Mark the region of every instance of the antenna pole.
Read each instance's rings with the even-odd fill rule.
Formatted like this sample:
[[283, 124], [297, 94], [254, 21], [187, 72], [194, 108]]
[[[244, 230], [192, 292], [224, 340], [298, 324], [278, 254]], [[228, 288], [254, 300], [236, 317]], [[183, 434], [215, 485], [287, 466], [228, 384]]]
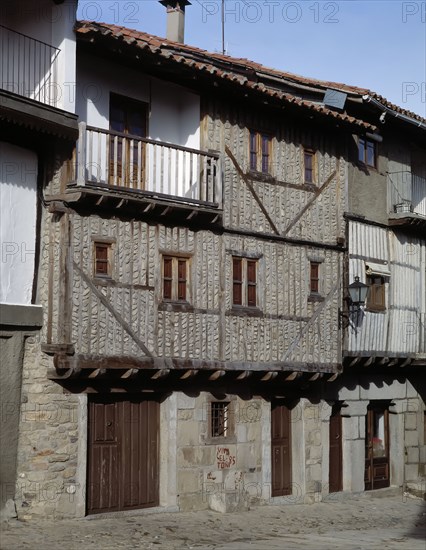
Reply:
[[225, 18], [224, 14], [225, 4], [225, 0], [222, 0], [221, 22], [222, 28], [222, 53], [224, 56], [225, 52]]

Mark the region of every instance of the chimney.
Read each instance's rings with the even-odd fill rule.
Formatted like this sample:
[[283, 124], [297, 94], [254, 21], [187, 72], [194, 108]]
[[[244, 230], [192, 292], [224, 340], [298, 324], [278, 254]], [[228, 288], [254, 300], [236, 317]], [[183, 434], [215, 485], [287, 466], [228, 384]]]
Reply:
[[160, 3], [166, 7], [167, 11], [167, 28], [166, 39], [180, 43], [184, 43], [184, 29], [185, 7], [191, 3], [187, 0], [160, 0]]

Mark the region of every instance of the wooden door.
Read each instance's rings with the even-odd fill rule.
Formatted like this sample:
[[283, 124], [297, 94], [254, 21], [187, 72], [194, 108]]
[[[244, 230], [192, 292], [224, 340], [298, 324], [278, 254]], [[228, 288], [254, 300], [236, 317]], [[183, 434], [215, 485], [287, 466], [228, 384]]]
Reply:
[[158, 506], [159, 498], [158, 460], [159, 452], [158, 446], [159, 416], [159, 402], [152, 400], [148, 400], [138, 397], [93, 396], [89, 402], [88, 465], [87, 506], [87, 514]]
[[134, 100], [112, 94], [110, 102], [110, 129], [114, 134], [110, 136], [109, 155], [109, 173], [108, 184], [122, 186], [140, 190], [145, 189], [145, 155], [146, 143], [137, 139], [147, 137], [147, 104]]
[[343, 487], [342, 441], [342, 420], [340, 408], [332, 409], [332, 413], [330, 417], [329, 432], [329, 492], [332, 493], [342, 491]]
[[288, 495], [292, 493], [291, 482], [292, 478], [291, 473], [292, 466], [291, 459], [291, 413], [287, 406], [281, 403], [272, 403], [271, 408], [271, 435], [272, 457], [272, 496], [279, 496]]
[[371, 404], [368, 409], [366, 417], [365, 464], [365, 489], [368, 490], [388, 487], [390, 483], [389, 468], [389, 412], [386, 406], [378, 404]]

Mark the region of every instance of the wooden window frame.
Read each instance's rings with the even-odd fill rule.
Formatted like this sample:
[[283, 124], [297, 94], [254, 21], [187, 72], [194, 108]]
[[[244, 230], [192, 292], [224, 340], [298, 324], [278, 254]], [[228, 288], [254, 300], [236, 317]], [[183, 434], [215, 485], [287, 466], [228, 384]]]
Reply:
[[[161, 275], [162, 281], [162, 286], [161, 293], [163, 302], [179, 303], [184, 304], [190, 304], [190, 257], [186, 256], [167, 254], [163, 254], [161, 263], [162, 267], [162, 271]], [[171, 268], [171, 275], [165, 273], [165, 268], [166, 262], [170, 262]], [[182, 275], [181, 267], [185, 266], [184, 275]], [[170, 292], [166, 292], [167, 286], [170, 286]]]
[[[125, 114], [124, 128], [119, 137], [109, 136], [108, 181], [109, 185], [116, 185], [134, 188], [136, 184], [140, 181], [141, 189], [144, 189], [145, 185], [146, 144], [142, 140], [138, 146], [132, 138], [127, 138], [126, 135], [133, 135], [129, 130], [129, 113], [139, 112], [144, 120], [143, 135], [139, 139], [144, 139], [148, 134], [149, 103], [110, 92], [109, 117], [109, 127], [112, 131], [113, 117], [112, 112], [114, 107], [118, 109], [122, 109]], [[117, 150], [117, 157], [115, 160], [115, 150]], [[133, 161], [131, 164], [130, 159], [133, 154]], [[135, 161], [135, 153], [138, 159]], [[133, 147], [130, 145], [133, 140]]]
[[[377, 169], [377, 156], [378, 158], [377, 149], [377, 141], [370, 140], [365, 137], [359, 136], [358, 139], [358, 162], [364, 166], [370, 168]], [[369, 146], [373, 146], [373, 155], [374, 157], [373, 164], [368, 163], [368, 152]]]
[[321, 273], [320, 275], [321, 267], [321, 263], [316, 261], [310, 261], [309, 270], [309, 289], [310, 295], [316, 296], [321, 294]]
[[[94, 278], [99, 279], [113, 279], [113, 243], [109, 241], [97, 240], [93, 240], [93, 274]], [[98, 250], [107, 250], [107, 258], [98, 258]], [[106, 271], [99, 270], [97, 265], [106, 265]]]
[[[316, 153], [313, 149], [307, 148], [303, 148], [303, 175], [304, 183], [314, 185], [317, 183], [316, 155]], [[308, 156], [311, 160], [312, 166], [310, 169], [311, 177], [310, 175], [311, 180], [306, 177], [307, 172], [306, 163], [306, 159]]]
[[[259, 308], [258, 283], [258, 268], [259, 264], [258, 259], [232, 255], [232, 308], [244, 308], [255, 309]], [[240, 268], [238, 271], [242, 274], [236, 273], [236, 266], [240, 264]], [[253, 275], [253, 268], [254, 270], [254, 278]]]
[[[381, 275], [369, 274], [371, 275], [366, 275], [366, 283], [369, 287], [367, 295], [366, 304], [366, 310], [376, 312], [386, 311], [386, 284], [385, 277]], [[379, 284], [373, 282], [372, 279], [381, 279], [381, 283]]]
[[[255, 130], [249, 130], [249, 171], [270, 175], [272, 174], [272, 136], [268, 133]], [[266, 152], [264, 147], [265, 143], [267, 144]]]

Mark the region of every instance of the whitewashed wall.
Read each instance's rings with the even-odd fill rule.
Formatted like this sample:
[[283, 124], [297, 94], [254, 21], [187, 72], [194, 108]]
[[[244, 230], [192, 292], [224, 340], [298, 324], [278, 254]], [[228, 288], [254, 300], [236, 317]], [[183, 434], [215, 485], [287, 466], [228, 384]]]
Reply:
[[1, 86], [10, 91], [70, 112], [75, 112], [75, 96], [74, 91], [76, 79], [75, 71], [76, 61], [76, 41], [73, 29], [76, 17], [77, 0], [68, 0], [63, 4], [57, 6], [50, 0], [40, 0], [33, 2], [26, 0], [16, 0], [12, 2], [1, 2], [1, 24], [17, 32], [59, 49], [58, 53], [37, 42], [25, 40], [21, 35], [3, 31], [4, 38], [0, 47], [1, 75]]
[[426, 244], [425, 240], [381, 227], [351, 221], [349, 225], [349, 249], [350, 253], [349, 272], [349, 283], [353, 282], [358, 275], [361, 282], [366, 282], [365, 264], [369, 261], [386, 264], [391, 272], [386, 287], [386, 310], [382, 312], [371, 312], [365, 311], [358, 316], [357, 325], [349, 327], [348, 338], [348, 351], [390, 352], [395, 353], [414, 353], [425, 352], [424, 329], [426, 305], [426, 269], [425, 258]]
[[0, 141], [0, 205], [1, 209], [0, 228], [1, 253], [0, 272], [0, 302], [19, 304], [31, 304], [35, 259], [36, 220], [37, 157], [35, 153]]

